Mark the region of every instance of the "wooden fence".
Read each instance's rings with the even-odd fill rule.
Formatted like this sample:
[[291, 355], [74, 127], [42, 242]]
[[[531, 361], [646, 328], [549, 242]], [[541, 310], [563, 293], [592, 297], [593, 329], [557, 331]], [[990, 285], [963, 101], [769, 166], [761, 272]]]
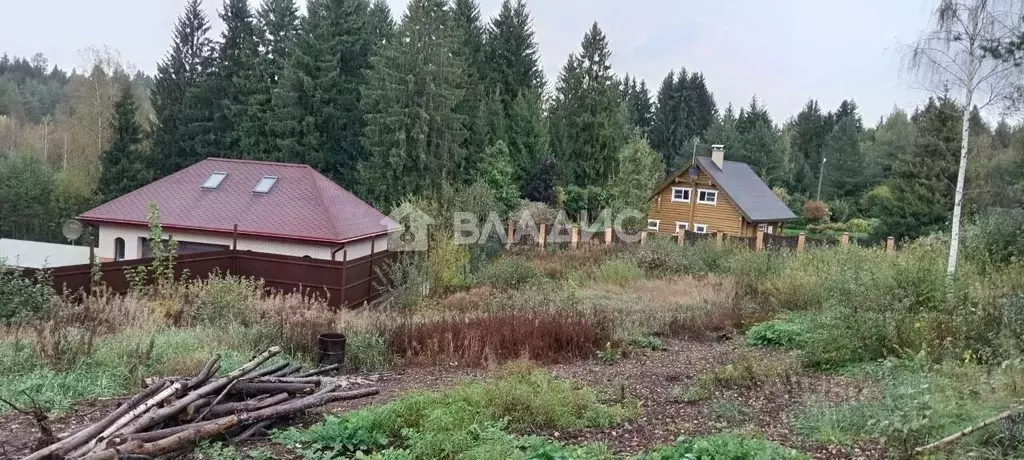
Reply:
[[[356, 306], [380, 297], [380, 272], [378, 268], [392, 260], [394, 253], [386, 251], [358, 259], [346, 261], [331, 261], [237, 250], [218, 251], [177, 256], [174, 265], [175, 274], [179, 277], [187, 271], [189, 278], [205, 279], [214, 273], [226, 274], [263, 280], [267, 289], [278, 292], [299, 293], [322, 296], [332, 306]], [[92, 285], [92, 265], [79, 265], [48, 269], [54, 288], [61, 292], [89, 292]], [[104, 263], [100, 264], [100, 280], [115, 293], [126, 293], [130, 288], [126, 270], [150, 264], [151, 258]], [[35, 276], [35, 270], [23, 270], [25, 276]]]
[[[797, 236], [776, 235], [758, 231], [754, 237], [743, 237], [718, 233], [700, 233], [685, 231], [671, 235], [660, 234], [643, 231], [631, 234], [631, 238], [624, 238], [612, 228], [606, 228], [595, 233], [579, 227], [549, 226], [543, 223], [529, 229], [515, 222], [509, 222], [507, 226], [506, 249], [526, 247], [557, 247], [570, 248], [638, 244], [643, 244], [651, 238], [671, 238], [677, 241], [679, 245], [693, 245], [708, 241], [715, 241], [717, 245], [729, 244], [744, 246], [759, 252], [768, 249], [788, 250], [802, 252], [809, 248], [842, 247], [853, 245], [867, 247], [872, 245], [872, 241], [852, 238], [846, 231], [835, 241], [821, 240], [809, 241], [805, 233], [801, 233]], [[885, 252], [894, 252], [897, 248], [895, 237], [888, 237], [884, 242]]]

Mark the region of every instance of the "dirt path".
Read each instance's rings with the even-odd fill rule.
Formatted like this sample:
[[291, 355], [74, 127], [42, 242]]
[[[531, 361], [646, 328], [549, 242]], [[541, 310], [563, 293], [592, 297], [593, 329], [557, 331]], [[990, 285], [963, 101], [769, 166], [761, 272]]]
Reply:
[[[816, 446], [798, 437], [793, 431], [792, 421], [811, 399], [838, 403], [851, 401], [873, 391], [860, 382], [832, 375], [810, 374], [797, 377], [791, 385], [772, 385], [746, 390], [716, 390], [710, 399], [691, 403], [679, 401], [678, 391], [694, 385], [700, 376], [718, 367], [728, 364], [738, 352], [739, 345], [729, 342], [668, 342], [666, 351], [648, 352], [609, 365], [593, 362], [551, 367], [555, 373], [613, 393], [623, 391], [640, 401], [644, 413], [637, 419], [608, 429], [589, 429], [542, 433], [567, 443], [603, 442], [619, 453], [636, 453], [672, 442], [680, 436], [698, 436], [730, 431], [764, 435], [767, 439], [810, 453], [816, 458], [883, 458], [884, 454], [878, 446], [857, 446], [850, 450], [837, 446]], [[782, 360], [783, 356], [777, 352], [745, 349], [746, 353], [754, 353], [760, 361]]]

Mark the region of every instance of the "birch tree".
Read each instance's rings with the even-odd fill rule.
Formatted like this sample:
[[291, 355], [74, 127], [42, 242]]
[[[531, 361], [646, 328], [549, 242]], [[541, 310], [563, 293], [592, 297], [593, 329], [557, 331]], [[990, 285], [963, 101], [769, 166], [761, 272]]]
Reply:
[[1020, 27], [1019, 0], [941, 0], [934, 13], [933, 24], [910, 49], [907, 58], [907, 67], [929, 91], [938, 94], [954, 91], [962, 94], [959, 104], [962, 111], [962, 129], [960, 155], [951, 226], [951, 240], [947, 271], [951, 277], [955, 274], [958, 253], [968, 154], [971, 108], [976, 106], [980, 109], [1002, 102], [1011, 94], [1014, 78], [1019, 75], [1019, 69], [1011, 64], [989, 57], [986, 52], [992, 43], [1008, 41]]

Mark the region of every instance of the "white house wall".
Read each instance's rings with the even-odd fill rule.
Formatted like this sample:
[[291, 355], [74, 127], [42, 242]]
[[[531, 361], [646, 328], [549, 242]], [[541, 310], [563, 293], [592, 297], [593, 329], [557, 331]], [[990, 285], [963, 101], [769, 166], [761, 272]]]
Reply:
[[[332, 253], [338, 246], [297, 242], [296, 241], [246, 237], [239, 234], [236, 249], [300, 257], [308, 256], [315, 259], [332, 260]], [[149, 236], [148, 228], [142, 226], [100, 225], [98, 256], [105, 259], [114, 259], [114, 240], [119, 237], [125, 240], [125, 259], [136, 259], [141, 257], [142, 249], [142, 239]], [[165, 234], [170, 235], [177, 241], [232, 246], [232, 236], [218, 233], [175, 231], [165, 229]], [[371, 255], [371, 244], [374, 253], [386, 250], [388, 238], [384, 235], [373, 238], [368, 238], [347, 243], [345, 249], [349, 260]], [[337, 260], [342, 260], [343, 252], [339, 251], [336, 256]]]

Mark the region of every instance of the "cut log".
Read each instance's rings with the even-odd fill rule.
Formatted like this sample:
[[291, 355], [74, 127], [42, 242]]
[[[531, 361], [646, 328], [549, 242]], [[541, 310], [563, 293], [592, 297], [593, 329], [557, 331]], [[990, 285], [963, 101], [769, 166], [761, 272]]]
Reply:
[[306, 372], [295, 375], [295, 377], [302, 378], [307, 377], [311, 377], [323, 375], [340, 369], [341, 366], [338, 364], [331, 365], [322, 367]]
[[230, 389], [229, 393], [234, 394], [240, 394], [250, 396], [254, 396], [266, 394], [274, 394], [283, 392], [293, 394], [312, 394], [316, 388], [316, 384], [282, 383], [242, 383], [236, 385]]
[[269, 377], [285, 377], [290, 376], [297, 373], [304, 367], [300, 364], [295, 364], [275, 373], [269, 375]]
[[127, 434], [138, 433], [155, 425], [160, 422], [178, 414], [195, 401], [219, 392], [234, 381], [251, 372], [269, 359], [282, 351], [280, 347], [272, 347], [259, 355], [245, 365], [223, 377], [210, 382], [194, 390], [184, 397], [172, 404], [149, 413], [122, 429], [121, 434]]
[[221, 356], [217, 354], [207, 362], [198, 374], [188, 382], [185, 388], [187, 391], [198, 387], [210, 379], [219, 371], [220, 367], [219, 363]]
[[101, 433], [89, 442], [74, 451], [69, 456], [76, 457], [84, 455], [91, 451], [97, 444], [102, 442], [122, 428], [161, 403], [165, 400], [178, 393], [185, 386], [185, 382], [176, 382], [151, 398], [145, 401], [117, 420]]
[[134, 455], [157, 456], [175, 451], [204, 439], [208, 439], [219, 435], [234, 427], [271, 420], [296, 413], [334, 401], [362, 398], [378, 394], [380, 389], [373, 388], [341, 393], [333, 393], [334, 388], [327, 387], [315, 394], [290, 402], [209, 422], [192, 425], [186, 430], [158, 441], [143, 443], [136, 441], [131, 441], [117, 448], [108, 449], [88, 455], [84, 460], [115, 460], [121, 455]]
[[38, 460], [48, 458], [53, 455], [62, 456], [67, 452], [76, 448], [88, 442], [138, 405], [161, 391], [167, 386], [167, 382], [160, 381], [153, 384], [120, 406], [113, 412], [98, 422], [75, 433], [63, 440], [38, 451], [28, 456], [24, 460]]
[[263, 399], [253, 399], [248, 401], [235, 403], [225, 403], [211, 407], [208, 416], [214, 418], [233, 414], [241, 412], [246, 412], [253, 411], [279, 404], [287, 401], [293, 397], [287, 393], [281, 393], [271, 397]]
[[244, 379], [248, 380], [271, 375], [280, 371], [290, 366], [290, 362], [280, 362], [263, 369], [257, 370], [245, 376]]

